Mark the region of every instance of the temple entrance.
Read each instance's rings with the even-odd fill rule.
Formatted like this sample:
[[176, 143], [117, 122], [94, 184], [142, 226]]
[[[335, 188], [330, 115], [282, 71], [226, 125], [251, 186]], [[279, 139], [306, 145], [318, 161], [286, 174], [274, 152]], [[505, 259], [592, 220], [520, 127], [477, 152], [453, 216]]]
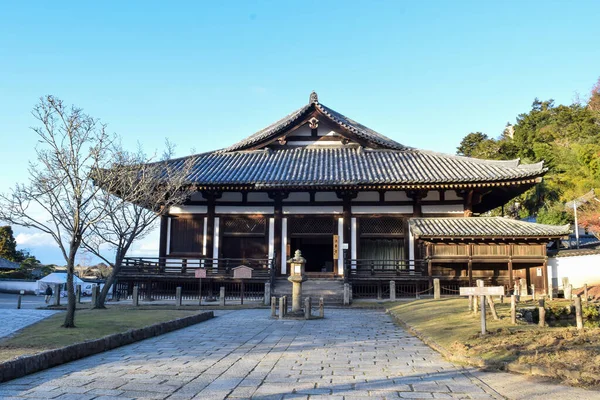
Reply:
[[309, 273], [334, 273], [333, 246], [333, 236], [327, 237], [307, 237], [291, 238], [291, 246], [292, 254], [296, 249], [300, 249], [304, 258], [306, 258], [307, 262], [305, 266], [305, 271]]
[[337, 264], [334, 259], [334, 235], [337, 230], [336, 219], [332, 216], [296, 216], [289, 218], [289, 240], [290, 254], [293, 254], [295, 250], [301, 250], [303, 257], [307, 260], [305, 270], [310, 275], [321, 277], [332, 277], [337, 271]]

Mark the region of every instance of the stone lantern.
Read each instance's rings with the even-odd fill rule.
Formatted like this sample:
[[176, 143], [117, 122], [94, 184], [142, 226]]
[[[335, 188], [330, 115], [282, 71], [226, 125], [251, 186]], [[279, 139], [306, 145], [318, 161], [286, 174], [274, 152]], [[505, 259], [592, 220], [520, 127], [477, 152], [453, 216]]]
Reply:
[[288, 277], [288, 281], [292, 282], [292, 313], [301, 313], [302, 282], [306, 281], [305, 270], [306, 259], [302, 257], [300, 250], [296, 250], [293, 258], [287, 261], [290, 265], [290, 276]]

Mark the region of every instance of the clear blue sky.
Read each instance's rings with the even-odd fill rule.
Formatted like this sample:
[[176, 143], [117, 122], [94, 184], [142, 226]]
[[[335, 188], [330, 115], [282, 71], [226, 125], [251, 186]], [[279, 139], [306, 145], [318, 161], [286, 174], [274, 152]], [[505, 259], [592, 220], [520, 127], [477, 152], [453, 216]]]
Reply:
[[[0, 134], [4, 142], [0, 149], [0, 191], [6, 191], [16, 182], [26, 180], [27, 159], [33, 159], [36, 140], [29, 127], [35, 124], [30, 111], [41, 95], [53, 94], [108, 123], [110, 130], [121, 135], [129, 148], [140, 142], [149, 151], [160, 149], [166, 137], [176, 144], [178, 155], [217, 149], [244, 137], [305, 104], [311, 90], [317, 90], [321, 102], [406, 145], [453, 154], [463, 135], [476, 130], [495, 136], [520, 113], [528, 111], [534, 97], [570, 104], [577, 93], [585, 96], [600, 75], [600, 2], [524, 1], [423, 2], [339, 1], [119, 2], [4, 2], [0, 8]], [[61, 261], [50, 254], [44, 261]]]

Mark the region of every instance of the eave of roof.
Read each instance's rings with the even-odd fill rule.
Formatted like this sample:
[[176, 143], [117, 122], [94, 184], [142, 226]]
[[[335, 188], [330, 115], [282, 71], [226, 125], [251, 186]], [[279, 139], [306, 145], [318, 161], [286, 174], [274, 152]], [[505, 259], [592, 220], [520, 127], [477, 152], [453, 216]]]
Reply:
[[517, 238], [555, 238], [567, 235], [571, 232], [569, 225], [559, 226], [540, 224], [521, 221], [500, 217], [474, 217], [454, 218], [448, 217], [446, 218], [413, 218], [409, 220], [409, 226], [415, 238], [449, 238], [453, 239], [470, 238], [502, 238], [506, 237]]

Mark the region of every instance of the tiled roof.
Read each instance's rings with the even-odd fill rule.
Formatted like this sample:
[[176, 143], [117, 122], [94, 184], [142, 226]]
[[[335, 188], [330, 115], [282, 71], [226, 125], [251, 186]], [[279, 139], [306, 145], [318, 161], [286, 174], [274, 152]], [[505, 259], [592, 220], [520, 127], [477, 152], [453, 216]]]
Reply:
[[10, 261], [4, 258], [0, 257], [0, 269], [10, 269], [10, 270], [14, 269], [18, 269], [20, 266], [20, 264], [15, 262]]
[[571, 232], [569, 225], [560, 226], [540, 224], [521, 221], [500, 217], [470, 217], [468, 218], [413, 218], [409, 220], [409, 225], [412, 232], [417, 238], [444, 237], [452, 238], [453, 237], [558, 237], [567, 235]]
[[[365, 185], [401, 185], [494, 182], [515, 180], [540, 176], [545, 171], [541, 163], [530, 165], [520, 165], [518, 161], [486, 161], [477, 159], [447, 155], [418, 150], [376, 150], [351, 147], [319, 148], [304, 147], [276, 150], [267, 149], [248, 151], [212, 152], [192, 156], [193, 166], [188, 177], [190, 183], [207, 186], [230, 185], [244, 185], [259, 188], [322, 186]], [[189, 157], [168, 161], [181, 167]]]
[[221, 151], [227, 152], [232, 151], [248, 149], [255, 145], [269, 140], [275, 138], [296, 121], [306, 116], [316, 110], [328, 118], [330, 122], [343, 128], [355, 134], [360, 138], [383, 148], [399, 150], [409, 149], [409, 148], [341, 114], [318, 102], [318, 98], [314, 92], [310, 96], [309, 104], [302, 107], [283, 118], [239, 142], [232, 145]]

